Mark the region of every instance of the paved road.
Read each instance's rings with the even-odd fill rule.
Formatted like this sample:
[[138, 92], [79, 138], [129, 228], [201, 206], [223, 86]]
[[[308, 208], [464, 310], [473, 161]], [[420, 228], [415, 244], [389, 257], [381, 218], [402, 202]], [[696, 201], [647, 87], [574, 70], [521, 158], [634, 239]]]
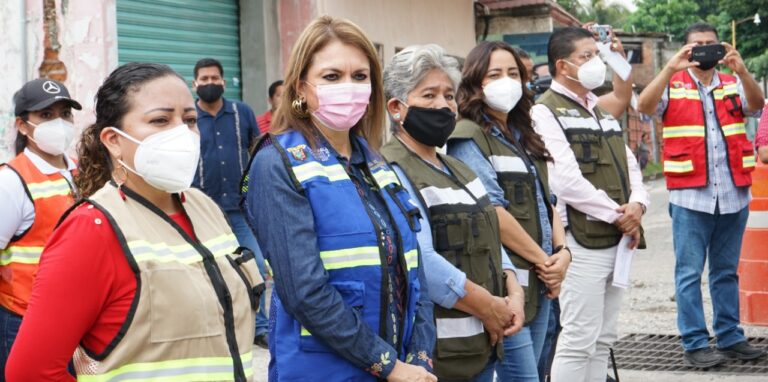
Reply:
[[[668, 194], [662, 179], [646, 183], [651, 193], [652, 203], [644, 219], [648, 249], [638, 252], [634, 260], [632, 272], [632, 287], [627, 291], [619, 321], [619, 336], [630, 333], [648, 333], [677, 334], [676, 321], [676, 306], [674, 300], [674, 256], [672, 243], [671, 220], [668, 213]], [[619, 369], [622, 382], [646, 381], [661, 382], [749, 382], [768, 381], [768, 376], [757, 376], [751, 377], [706, 373], [641, 372]], [[254, 347], [255, 382], [266, 381], [266, 373], [269, 356], [266, 350]], [[747, 336], [768, 337], [768, 327], [744, 326]], [[705, 277], [703, 293], [707, 318], [711, 331], [711, 302]]]

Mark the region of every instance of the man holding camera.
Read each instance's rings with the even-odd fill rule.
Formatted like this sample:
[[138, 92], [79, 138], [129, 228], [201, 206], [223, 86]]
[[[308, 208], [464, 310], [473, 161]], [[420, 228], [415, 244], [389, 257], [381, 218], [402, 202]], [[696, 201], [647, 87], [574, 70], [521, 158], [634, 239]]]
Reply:
[[[751, 173], [755, 165], [754, 150], [745, 133], [745, 116], [759, 116], [764, 102], [762, 91], [747, 69], [739, 53], [728, 43], [719, 43], [716, 29], [709, 24], [695, 23], [685, 31], [685, 46], [671, 59], [660, 73], [639, 96], [637, 109], [646, 114], [659, 113], [663, 119], [663, 161], [667, 187], [670, 191], [670, 213], [673, 224], [673, 237], [676, 260], [675, 277], [678, 327], [681, 333], [685, 361], [690, 365], [703, 368], [715, 366], [729, 359], [751, 360], [763, 356], [765, 351], [749, 345], [740, 326], [738, 281], [737, 270], [742, 240], [749, 212]], [[709, 285], [714, 311], [713, 327], [717, 338], [717, 350], [710, 348], [708, 342], [709, 337], [702, 305], [701, 276], [707, 257], [709, 261]], [[736, 75], [716, 71], [715, 66], [721, 63]]]

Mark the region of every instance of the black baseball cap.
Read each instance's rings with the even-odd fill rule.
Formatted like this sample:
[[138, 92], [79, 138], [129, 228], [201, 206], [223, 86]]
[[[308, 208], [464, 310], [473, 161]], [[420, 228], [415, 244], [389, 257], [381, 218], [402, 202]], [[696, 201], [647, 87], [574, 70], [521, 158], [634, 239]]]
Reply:
[[82, 106], [76, 101], [71, 99], [67, 88], [60, 82], [46, 78], [38, 78], [23, 85], [21, 89], [14, 94], [15, 115], [19, 116], [25, 112], [41, 110], [59, 101], [67, 101], [75, 110], [81, 110]]

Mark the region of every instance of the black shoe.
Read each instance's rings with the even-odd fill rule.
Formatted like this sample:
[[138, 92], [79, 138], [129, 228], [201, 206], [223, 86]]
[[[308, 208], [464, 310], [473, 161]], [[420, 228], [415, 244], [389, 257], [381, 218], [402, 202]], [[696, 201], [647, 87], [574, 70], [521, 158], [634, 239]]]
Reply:
[[744, 341], [728, 347], [720, 349], [718, 349], [718, 352], [725, 357], [729, 359], [748, 360], [753, 360], [761, 357], [766, 354], [766, 350], [762, 348], [755, 347]]
[[684, 356], [684, 360], [687, 365], [699, 368], [706, 368], [713, 367], [725, 362], [727, 359], [718, 352], [711, 348], [708, 347], [691, 351], [685, 351]]
[[256, 345], [264, 349], [268, 349], [268, 338], [266, 334], [262, 334], [264, 335], [259, 335], [255, 336], [254, 341], [254, 345]]

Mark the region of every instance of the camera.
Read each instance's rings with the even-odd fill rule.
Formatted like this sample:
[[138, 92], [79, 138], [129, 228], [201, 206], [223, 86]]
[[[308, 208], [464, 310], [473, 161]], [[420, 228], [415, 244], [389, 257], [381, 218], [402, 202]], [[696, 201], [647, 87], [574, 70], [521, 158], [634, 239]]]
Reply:
[[608, 25], [604, 25], [594, 24], [590, 26], [589, 25], [588, 30], [595, 34], [599, 42], [608, 43], [611, 41], [612, 26]]

